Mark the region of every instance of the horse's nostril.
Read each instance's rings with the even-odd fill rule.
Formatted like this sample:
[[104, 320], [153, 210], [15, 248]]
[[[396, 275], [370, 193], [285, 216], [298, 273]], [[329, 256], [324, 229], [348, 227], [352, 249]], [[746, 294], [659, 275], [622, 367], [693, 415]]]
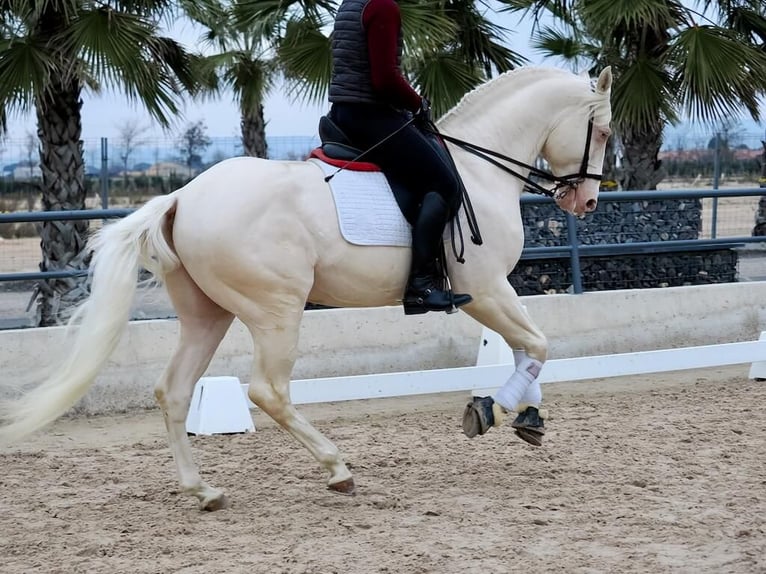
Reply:
[[586, 203], [586, 211], [591, 212], [595, 210], [597, 206], [597, 200], [595, 199], [589, 199]]

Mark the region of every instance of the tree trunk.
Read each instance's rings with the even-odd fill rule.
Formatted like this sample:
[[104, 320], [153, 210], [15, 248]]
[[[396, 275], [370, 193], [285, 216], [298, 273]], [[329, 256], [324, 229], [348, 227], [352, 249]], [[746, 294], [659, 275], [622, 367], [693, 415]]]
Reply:
[[616, 165], [616, 138], [613, 134], [607, 140], [603, 165], [602, 172], [602, 176], [601, 191], [616, 191], [618, 188], [619, 174]]
[[[36, 107], [42, 176], [42, 201], [44, 210], [82, 210], [85, 206], [84, 165], [81, 135], [81, 88], [76, 79], [64, 81], [53, 79], [36, 100]], [[88, 228], [88, 221], [49, 221], [39, 225], [42, 252], [41, 271], [64, 271], [87, 270], [90, 254], [85, 250]], [[38, 321], [40, 326], [54, 325], [67, 320], [73, 311], [73, 307], [88, 295], [86, 277], [67, 277], [47, 280], [39, 282]]]
[[655, 190], [658, 183], [663, 180], [666, 175], [666, 171], [658, 157], [659, 151], [662, 144], [662, 122], [657, 120], [652, 129], [642, 131], [627, 127], [623, 128], [620, 132], [623, 146], [623, 161], [621, 181], [622, 190]]
[[263, 105], [258, 105], [257, 110], [241, 110], [241, 127], [242, 139], [245, 155], [263, 158], [268, 158], [268, 151], [265, 133], [265, 123], [263, 109]]

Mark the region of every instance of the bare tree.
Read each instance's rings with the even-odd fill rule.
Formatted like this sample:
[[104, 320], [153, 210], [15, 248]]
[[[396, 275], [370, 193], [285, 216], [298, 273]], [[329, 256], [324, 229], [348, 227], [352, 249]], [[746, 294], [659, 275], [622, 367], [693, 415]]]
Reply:
[[146, 134], [151, 127], [147, 125], [142, 125], [139, 121], [134, 118], [129, 118], [121, 124], [117, 126], [118, 134], [118, 141], [121, 151], [119, 158], [122, 162], [124, 187], [127, 193], [130, 195], [128, 173], [130, 158], [135, 151], [137, 147], [146, 143]]
[[202, 155], [212, 142], [207, 135], [207, 128], [205, 124], [201, 119], [196, 122], [188, 125], [179, 138], [179, 149], [186, 164], [189, 169], [189, 178], [193, 177], [195, 168], [202, 168]]

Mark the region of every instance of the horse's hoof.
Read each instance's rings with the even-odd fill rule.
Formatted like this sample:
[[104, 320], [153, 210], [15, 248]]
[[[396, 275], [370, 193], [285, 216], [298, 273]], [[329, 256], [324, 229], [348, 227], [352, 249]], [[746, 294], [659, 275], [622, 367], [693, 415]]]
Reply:
[[230, 505], [229, 499], [223, 494], [219, 495], [221, 496], [204, 501], [201, 506], [202, 510], [211, 512], [220, 510], [228, 508]]
[[338, 493], [351, 496], [356, 494], [356, 488], [355, 483], [353, 478], [348, 478], [348, 479], [335, 483], [328, 485], [328, 489]]
[[545, 435], [544, 418], [545, 413], [538, 410], [538, 408], [531, 406], [526, 406], [518, 415], [512, 424], [517, 436], [528, 443], [534, 446], [541, 446], [544, 433]]
[[543, 434], [527, 429], [515, 429], [515, 434], [520, 438], [529, 444], [535, 446], [542, 446], [542, 442]]
[[472, 402], [467, 404], [463, 412], [462, 425], [464, 434], [469, 438], [485, 434], [490, 428], [496, 424], [495, 416], [494, 401], [493, 397], [473, 397]]

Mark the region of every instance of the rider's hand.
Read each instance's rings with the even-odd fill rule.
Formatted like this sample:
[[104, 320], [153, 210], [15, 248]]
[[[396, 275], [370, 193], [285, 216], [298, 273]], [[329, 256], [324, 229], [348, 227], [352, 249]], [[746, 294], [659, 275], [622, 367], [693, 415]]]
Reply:
[[421, 100], [420, 107], [415, 114], [415, 119], [417, 124], [421, 126], [428, 126], [432, 123], [431, 116], [431, 109], [430, 102], [424, 96]]

